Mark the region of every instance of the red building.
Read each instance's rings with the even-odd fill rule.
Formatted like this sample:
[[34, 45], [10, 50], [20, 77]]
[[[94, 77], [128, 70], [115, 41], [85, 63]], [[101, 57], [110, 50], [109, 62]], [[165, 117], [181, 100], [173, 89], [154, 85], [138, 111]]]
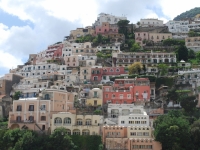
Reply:
[[47, 53], [53, 53], [53, 58], [56, 59], [60, 59], [62, 55], [62, 52], [63, 44], [61, 43], [57, 44], [56, 44], [48, 46]]
[[125, 103], [130, 104], [139, 101], [149, 101], [150, 99], [150, 83], [149, 79], [145, 78], [137, 78], [133, 79], [116, 79], [113, 85], [111, 86], [103, 86], [103, 103], [113, 103], [120, 104]]
[[97, 69], [97, 67], [92, 68], [91, 71], [92, 71], [91, 76], [91, 82], [95, 82], [94, 81], [101, 83], [99, 82], [105, 83], [109, 81], [110, 81], [110, 77], [113, 76], [118, 76], [123, 74], [127, 74], [127, 73], [124, 68], [125, 67], [103, 67], [99, 68], [99, 65]]
[[91, 82], [95, 82], [100, 83], [100, 82], [102, 79], [102, 66], [95, 66], [91, 68]]

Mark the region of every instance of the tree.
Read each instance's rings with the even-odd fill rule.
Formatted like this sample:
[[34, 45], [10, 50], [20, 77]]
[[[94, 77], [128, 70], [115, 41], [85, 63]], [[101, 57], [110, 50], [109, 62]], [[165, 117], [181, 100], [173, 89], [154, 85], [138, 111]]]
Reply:
[[162, 149], [165, 150], [183, 150], [192, 149], [192, 145], [188, 143], [192, 142], [191, 141], [190, 136], [190, 129], [189, 122], [185, 119], [183, 115], [179, 114], [181, 115], [176, 116], [176, 112], [179, 112], [177, 111], [173, 111], [173, 113], [161, 116], [158, 117], [156, 121], [155, 119], [154, 126], [155, 130], [154, 131], [155, 140], [161, 142], [162, 144]]
[[182, 60], [187, 61], [188, 59], [188, 50], [186, 46], [182, 45], [180, 45], [178, 49], [178, 58], [180, 62]]
[[21, 92], [20, 91], [16, 91], [18, 92], [15, 92], [14, 97], [13, 95], [14, 100], [19, 100], [20, 96], [21, 96]]
[[139, 50], [141, 48], [139, 44], [138, 43], [134, 43], [131, 48], [130, 50], [134, 52], [135, 51]]
[[117, 24], [119, 28], [118, 31], [119, 33], [124, 34], [125, 38], [129, 37], [128, 36], [128, 25], [130, 21], [128, 20], [120, 20], [120, 22], [119, 20]]
[[196, 54], [196, 58], [199, 62], [200, 60], [200, 52], [197, 52]]
[[133, 65], [128, 66], [129, 74], [134, 74], [137, 73], [135, 74], [140, 74], [141, 70], [142, 70], [143, 66], [140, 62], [136, 62], [132, 64]]
[[182, 108], [186, 111], [184, 112], [191, 113], [192, 113], [196, 107], [196, 106], [198, 102], [199, 101], [197, 101], [195, 96], [183, 96], [185, 97], [180, 97], [180, 100]]
[[200, 120], [198, 120], [194, 122], [191, 126], [191, 131], [190, 129], [191, 135], [191, 137], [194, 144], [195, 149], [198, 150], [200, 147], [200, 141], [199, 143], [200, 139]]
[[195, 57], [195, 52], [191, 49], [189, 49], [188, 52], [188, 58], [190, 59], [194, 59]]
[[174, 104], [174, 101], [177, 101], [179, 97], [178, 93], [176, 92], [176, 88], [173, 88], [169, 90], [167, 95], [168, 101], [171, 101], [172, 100]]
[[53, 131], [53, 135], [52, 133], [49, 138], [50, 138], [51, 148], [49, 149], [58, 150], [75, 150], [76, 148], [76, 147], [69, 136], [68, 137], [67, 131], [66, 129], [61, 127], [62, 128], [56, 128], [54, 132]]
[[168, 66], [165, 64], [158, 64], [158, 69], [161, 74], [161, 76], [164, 76], [168, 71]]

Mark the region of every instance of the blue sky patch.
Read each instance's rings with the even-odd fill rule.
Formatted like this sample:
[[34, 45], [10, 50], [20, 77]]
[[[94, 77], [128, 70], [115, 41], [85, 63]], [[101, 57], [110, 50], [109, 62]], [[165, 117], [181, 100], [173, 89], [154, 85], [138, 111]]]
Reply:
[[28, 21], [24, 21], [19, 19], [17, 16], [11, 15], [7, 13], [0, 9], [0, 23], [2, 23], [10, 28], [10, 27], [15, 26], [25, 26], [27, 25], [31, 27], [32, 29], [34, 26], [34, 24], [32, 22]]

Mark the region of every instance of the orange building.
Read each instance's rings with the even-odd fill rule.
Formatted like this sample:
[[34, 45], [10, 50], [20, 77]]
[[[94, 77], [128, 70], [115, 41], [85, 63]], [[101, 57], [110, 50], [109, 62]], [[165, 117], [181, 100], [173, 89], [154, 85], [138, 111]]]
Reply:
[[149, 79], [145, 78], [137, 78], [133, 79], [116, 79], [113, 85], [112, 86], [110, 85], [103, 86], [103, 103], [113, 103], [120, 104], [125, 103], [130, 104], [139, 101], [145, 102], [150, 100], [150, 91], [151, 93], [150, 87], [150, 83]]

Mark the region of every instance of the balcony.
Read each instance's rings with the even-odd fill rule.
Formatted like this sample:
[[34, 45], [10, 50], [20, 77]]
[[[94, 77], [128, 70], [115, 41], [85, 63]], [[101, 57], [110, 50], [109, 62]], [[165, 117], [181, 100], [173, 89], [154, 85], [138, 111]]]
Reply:
[[10, 120], [10, 123], [19, 123], [28, 124], [35, 123], [37, 121], [33, 120]]
[[98, 95], [94, 95], [93, 98], [99, 98], [99, 96]]
[[82, 74], [88, 74], [88, 72], [82, 72]]

